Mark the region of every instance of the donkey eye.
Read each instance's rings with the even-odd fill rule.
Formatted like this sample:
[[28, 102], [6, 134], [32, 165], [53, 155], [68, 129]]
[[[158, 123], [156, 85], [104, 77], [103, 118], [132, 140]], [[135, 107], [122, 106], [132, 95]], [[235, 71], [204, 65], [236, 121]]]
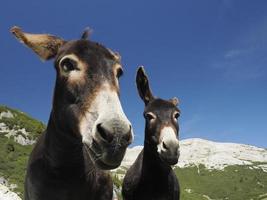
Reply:
[[145, 114], [145, 118], [150, 121], [157, 118], [156, 117], [153, 113], [152, 113], [150, 112]]
[[122, 68], [118, 68], [117, 72], [117, 76], [116, 74], [117, 78], [119, 78], [123, 75], [123, 71]]
[[69, 72], [74, 70], [78, 70], [77, 66], [77, 62], [69, 58], [67, 58], [63, 59], [60, 63], [60, 65], [63, 71], [65, 72]]
[[175, 113], [174, 114], [174, 118], [177, 120], [179, 118], [180, 114], [181, 113], [177, 112]]

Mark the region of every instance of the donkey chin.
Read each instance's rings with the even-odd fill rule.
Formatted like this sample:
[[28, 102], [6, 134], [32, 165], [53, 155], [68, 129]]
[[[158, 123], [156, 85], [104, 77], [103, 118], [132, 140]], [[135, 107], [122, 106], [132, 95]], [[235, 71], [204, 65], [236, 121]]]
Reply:
[[163, 152], [160, 153], [159, 156], [162, 161], [169, 165], [174, 165], [178, 163], [179, 155], [180, 157], [180, 153], [178, 150], [177, 152], [172, 154]]

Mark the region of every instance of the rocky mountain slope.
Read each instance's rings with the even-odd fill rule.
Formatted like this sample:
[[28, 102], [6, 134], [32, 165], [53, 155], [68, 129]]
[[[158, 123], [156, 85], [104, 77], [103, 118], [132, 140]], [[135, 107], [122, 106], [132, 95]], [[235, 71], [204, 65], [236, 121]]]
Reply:
[[[267, 149], [257, 147], [248, 145], [231, 143], [224, 143], [214, 142], [196, 138], [179, 141], [180, 145], [181, 155], [178, 164], [173, 168], [179, 180], [181, 188], [181, 200], [220, 200], [224, 199], [237, 200], [267, 200]], [[127, 170], [135, 160], [143, 148], [141, 145], [128, 149], [121, 166], [117, 169], [114, 172], [116, 179], [117, 187], [120, 188], [124, 176]]]
[[[248, 145], [231, 143], [224, 143], [214, 142], [202, 139], [196, 138], [191, 139], [180, 140], [180, 145], [181, 155], [177, 167], [183, 168], [195, 165], [195, 166], [203, 164], [207, 169], [214, 169], [223, 170], [225, 167], [235, 165], [248, 165], [255, 166], [255, 163], [259, 163], [257, 166], [267, 172], [267, 149], [257, 147]], [[136, 146], [128, 149], [125, 157], [122, 163], [122, 167], [128, 168], [134, 161], [142, 149], [142, 146]]]
[[[23, 195], [23, 183], [24, 179], [27, 160], [38, 135], [44, 131], [45, 125], [42, 123], [32, 118], [26, 114], [17, 110], [9, 108], [5, 106], [0, 106], [0, 200], [16, 200], [20, 199]], [[17, 194], [13, 193], [16, 192]]]
[[[224, 199], [233, 200], [267, 200], [267, 149], [241, 144], [212, 142], [212, 141], [194, 138], [180, 141], [181, 154], [178, 165], [174, 166], [175, 173], [179, 179], [181, 187], [181, 200], [220, 200]], [[19, 111], [4, 106], [0, 106], [0, 200], [20, 200], [23, 196], [23, 184], [27, 160], [34, 144], [36, 139], [45, 128], [44, 124]], [[143, 147], [141, 145], [128, 149], [121, 166], [112, 172], [118, 196], [120, 195], [121, 184], [127, 169], [132, 164]]]
[[[181, 188], [181, 200], [222, 200], [226, 199], [235, 200], [267, 200], [267, 149], [257, 147], [248, 145], [231, 143], [225, 143], [215, 142], [197, 138], [180, 140], [180, 145], [181, 155], [178, 164], [173, 168], [179, 180]], [[127, 150], [126, 154], [121, 166], [117, 169], [114, 172], [117, 182], [117, 186], [119, 189], [127, 170], [135, 160], [143, 148], [142, 146], [136, 146]]]

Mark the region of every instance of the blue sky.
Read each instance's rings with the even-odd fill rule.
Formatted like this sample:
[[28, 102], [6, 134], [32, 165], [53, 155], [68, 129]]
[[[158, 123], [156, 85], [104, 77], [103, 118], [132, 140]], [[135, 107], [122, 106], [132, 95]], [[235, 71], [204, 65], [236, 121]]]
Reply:
[[17, 42], [9, 33], [9, 29], [14, 25], [18, 25], [28, 32], [49, 33], [68, 39], [74, 39], [79, 38], [84, 28], [89, 26], [94, 30], [91, 39], [99, 42], [121, 54], [125, 72], [121, 82], [121, 99], [125, 112], [133, 124], [136, 135], [134, 145], [143, 144], [144, 122], [142, 115], [144, 104], [138, 97], [135, 85], [135, 73], [138, 65], [144, 65], [150, 78], [152, 90], [157, 97], [170, 98], [176, 95], [181, 101], [180, 108], [182, 112], [180, 120], [180, 139], [198, 137], [217, 141], [246, 143], [267, 148], [267, 1], [263, 0], [170, 0], [166, 1], [152, 0], [137, 0], [133, 1], [117, 0], [111, 1], [103, 0], [51, 1], [53, 0], [39, 1], [34, 0], [22, 1], [9, 0], [1, 3], [0, 12], [0, 48], [1, 56], [0, 79], [0, 103], [19, 109], [42, 121], [47, 122], [50, 113], [55, 74], [52, 61], [42, 62], [33, 52]]

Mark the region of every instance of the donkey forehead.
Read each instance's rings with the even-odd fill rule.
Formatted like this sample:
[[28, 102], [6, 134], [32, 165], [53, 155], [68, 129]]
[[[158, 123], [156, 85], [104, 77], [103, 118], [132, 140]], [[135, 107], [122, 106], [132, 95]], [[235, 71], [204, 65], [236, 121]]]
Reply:
[[168, 116], [175, 111], [180, 112], [180, 111], [174, 104], [167, 100], [160, 99], [156, 99], [152, 101], [146, 106], [145, 112], [152, 112], [158, 115], [163, 117]]
[[69, 41], [64, 44], [59, 50], [56, 59], [56, 61], [68, 54], [74, 54], [82, 60], [86, 62], [94, 61], [97, 62], [103, 60], [103, 58], [110, 61], [115, 63], [119, 63], [120, 62], [119, 57], [118, 55], [109, 49], [98, 43], [86, 40], [72, 40], [74, 41]]

